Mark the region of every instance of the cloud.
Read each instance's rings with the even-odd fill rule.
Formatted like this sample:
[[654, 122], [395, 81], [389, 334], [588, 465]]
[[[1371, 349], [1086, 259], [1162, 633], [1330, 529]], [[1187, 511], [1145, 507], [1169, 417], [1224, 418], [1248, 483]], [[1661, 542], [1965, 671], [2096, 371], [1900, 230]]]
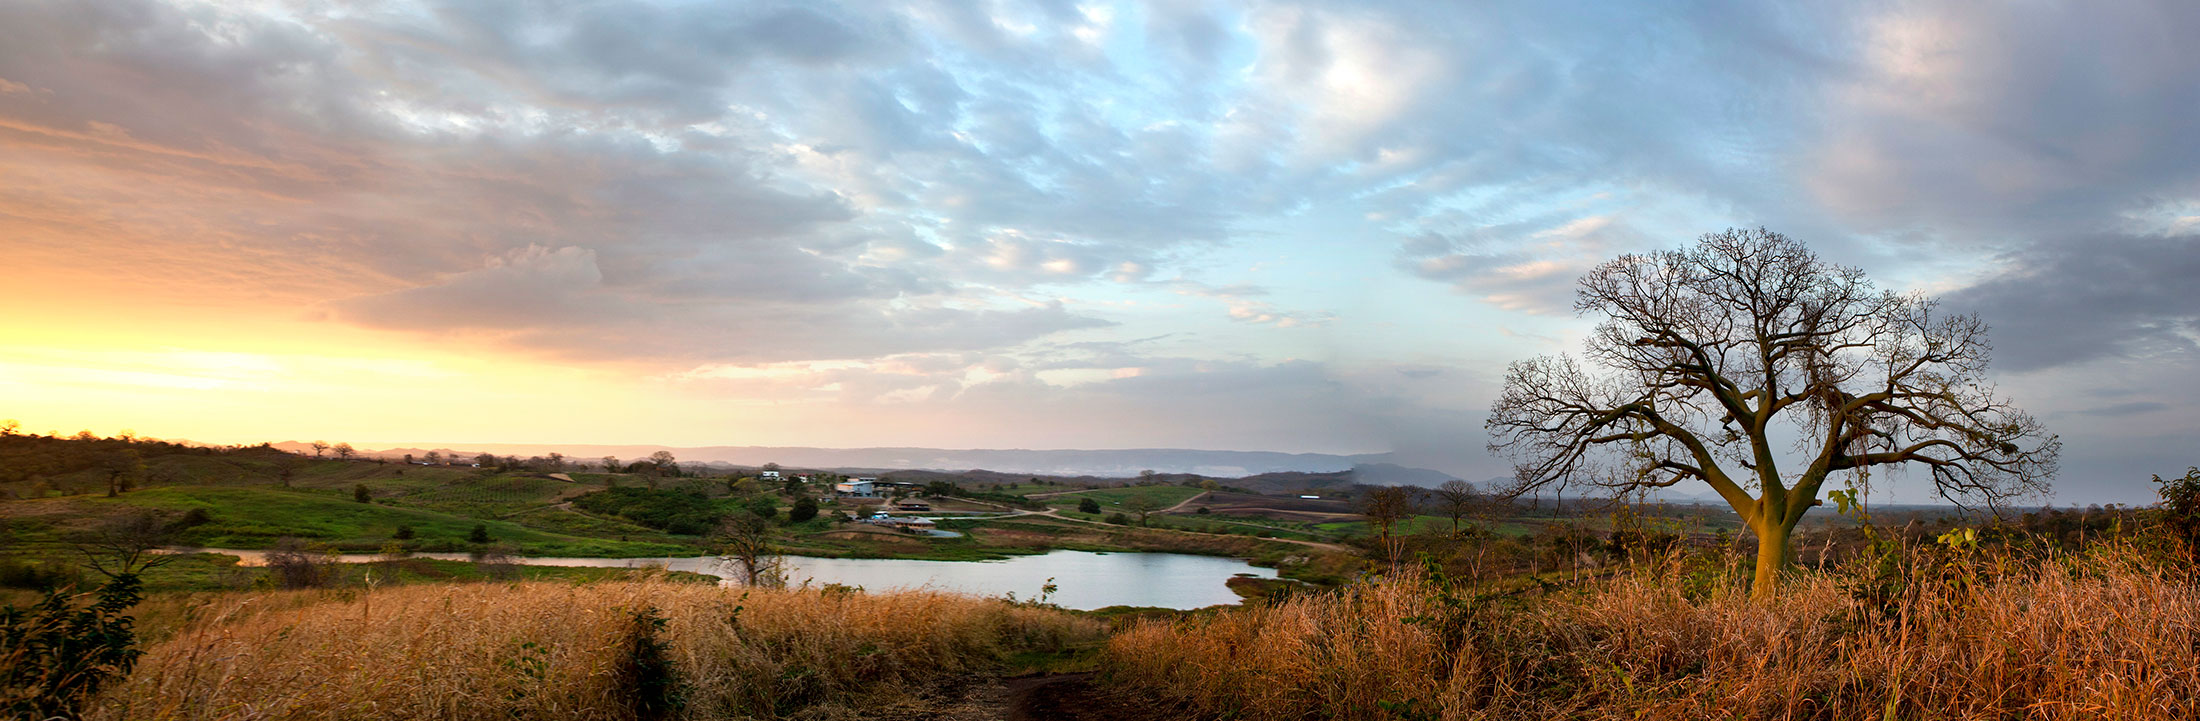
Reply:
[[2003, 269], [1979, 282], [1946, 295], [1946, 302], [1958, 309], [1978, 312], [1991, 324], [1998, 367], [2022, 372], [2075, 364], [2103, 358], [2145, 358], [2166, 363], [2190, 362], [2200, 344], [2200, 297], [2190, 291], [2194, 277], [2200, 277], [2200, 236], [2097, 236], [2045, 240], [2003, 258]]

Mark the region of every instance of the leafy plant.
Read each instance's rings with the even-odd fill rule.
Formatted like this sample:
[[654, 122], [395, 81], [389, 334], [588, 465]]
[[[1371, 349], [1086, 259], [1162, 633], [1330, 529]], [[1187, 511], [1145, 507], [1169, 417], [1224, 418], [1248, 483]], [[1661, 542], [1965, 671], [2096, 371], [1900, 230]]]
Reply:
[[[71, 718], [83, 701], [109, 681], [126, 675], [140, 656], [128, 610], [142, 599], [141, 583], [134, 573], [117, 575], [91, 593], [74, 596], [50, 589], [41, 601], [24, 609], [10, 606], [0, 610], [0, 714], [10, 718]], [[78, 602], [88, 595], [90, 602], [79, 608]]]

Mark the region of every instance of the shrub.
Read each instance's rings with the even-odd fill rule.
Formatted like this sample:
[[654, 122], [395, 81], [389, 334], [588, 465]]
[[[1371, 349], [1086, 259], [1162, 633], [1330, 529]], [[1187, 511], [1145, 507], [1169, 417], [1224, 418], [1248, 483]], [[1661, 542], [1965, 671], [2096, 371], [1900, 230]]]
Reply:
[[110, 680], [127, 675], [140, 656], [130, 616], [125, 613], [142, 598], [139, 581], [133, 573], [115, 576], [92, 593], [88, 605], [76, 606], [79, 599], [50, 589], [41, 601], [27, 608], [0, 607], [0, 716], [31, 719], [75, 718], [79, 705]]
[[0, 587], [35, 590], [48, 590], [81, 584], [82, 573], [72, 566], [50, 562], [35, 562], [18, 559], [0, 559]]
[[416, 531], [409, 525], [399, 525], [392, 534], [392, 538], [399, 540], [410, 540], [416, 537]]
[[1105, 519], [1107, 523], [1119, 525], [1129, 525], [1131, 521], [1123, 512], [1117, 512], [1110, 515]]
[[778, 515], [778, 504], [777, 499], [770, 496], [757, 496], [749, 501], [746, 505], [747, 510], [759, 518], [770, 520]]
[[321, 587], [333, 579], [333, 564], [313, 553], [297, 538], [285, 537], [278, 540], [274, 548], [263, 557], [275, 583], [281, 587], [292, 589]]
[[2166, 531], [2181, 544], [2191, 560], [2200, 562], [2200, 467], [2193, 467], [2181, 478], [2164, 479], [2157, 475], [2152, 480], [2161, 487], [2156, 490], [2161, 499], [2160, 514]]
[[643, 526], [681, 535], [701, 535], [716, 527], [725, 515], [718, 505], [702, 494], [683, 491], [630, 487], [605, 489], [577, 497], [573, 501], [576, 508], [593, 513], [616, 515]]
[[372, 494], [369, 488], [365, 484], [361, 483], [355, 485], [353, 496], [355, 501], [361, 503], [372, 503]]
[[815, 518], [819, 512], [818, 504], [814, 498], [805, 495], [796, 500], [789, 512], [788, 519], [790, 523], [801, 523]]
[[1078, 506], [1078, 510], [1083, 513], [1092, 514], [1097, 514], [1101, 512], [1101, 507], [1095, 499], [1087, 497], [1080, 500]]
[[476, 544], [485, 544], [494, 541], [487, 529], [485, 524], [477, 524], [471, 530], [468, 536], [468, 542]]

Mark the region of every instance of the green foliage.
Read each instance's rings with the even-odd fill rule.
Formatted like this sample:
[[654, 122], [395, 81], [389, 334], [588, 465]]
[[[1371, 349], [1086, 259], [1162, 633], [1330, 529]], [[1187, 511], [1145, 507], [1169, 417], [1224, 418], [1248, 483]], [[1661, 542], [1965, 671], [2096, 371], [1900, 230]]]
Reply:
[[41, 601], [27, 608], [8, 607], [0, 610], [0, 714], [10, 718], [74, 718], [78, 705], [108, 681], [125, 676], [142, 652], [136, 649], [132, 618], [125, 613], [142, 598], [139, 580], [134, 574], [118, 574], [89, 595], [90, 603], [78, 608], [79, 598], [50, 590]]
[[686, 689], [667, 645], [660, 637], [667, 621], [655, 607], [645, 607], [633, 613], [624, 654], [617, 672], [621, 682], [616, 687], [630, 690], [629, 705], [636, 719], [650, 720], [672, 718], [685, 704]]
[[2181, 478], [2164, 479], [2157, 475], [2152, 480], [2159, 486], [2157, 492], [2161, 499], [2159, 515], [2164, 528], [2172, 538], [2182, 544], [2190, 560], [2200, 563], [2200, 467], [2193, 467]]
[[410, 540], [416, 537], [416, 533], [410, 525], [399, 525], [393, 533], [391, 537], [398, 540]]
[[1125, 513], [1117, 512], [1109, 515], [1106, 519], [1107, 523], [1119, 525], [1128, 525], [1132, 522]]
[[476, 524], [470, 531], [467, 539], [470, 543], [479, 544], [491, 543], [493, 539], [489, 533], [485, 524]]
[[0, 559], [0, 587], [35, 590], [50, 590], [80, 583], [82, 579], [82, 572], [74, 566], [51, 561], [35, 562], [12, 558]]
[[724, 511], [708, 497], [688, 491], [664, 490], [635, 487], [620, 487], [590, 493], [573, 499], [573, 506], [590, 512], [621, 517], [645, 527], [682, 535], [701, 535], [716, 527], [724, 517]]
[[789, 512], [787, 520], [791, 523], [802, 523], [818, 517], [819, 507], [814, 497], [804, 496], [796, 500]]
[[758, 496], [749, 500], [746, 505], [746, 509], [752, 514], [759, 518], [768, 520], [775, 518], [778, 514], [778, 502], [776, 498], [769, 496]]
[[354, 486], [353, 493], [353, 497], [356, 502], [361, 503], [368, 503], [372, 502], [372, 494], [369, 488], [363, 482]]
[[1078, 506], [1078, 510], [1083, 513], [1093, 514], [1097, 514], [1101, 512], [1101, 507], [1096, 499], [1088, 497], [1080, 499]]

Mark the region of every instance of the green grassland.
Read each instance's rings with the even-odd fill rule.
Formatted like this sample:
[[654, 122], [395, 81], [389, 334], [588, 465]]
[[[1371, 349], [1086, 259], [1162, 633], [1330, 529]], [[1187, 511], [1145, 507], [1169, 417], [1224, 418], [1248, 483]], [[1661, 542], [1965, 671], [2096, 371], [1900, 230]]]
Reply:
[[1105, 512], [1126, 510], [1126, 505], [1132, 498], [1141, 498], [1148, 502], [1153, 510], [1157, 510], [1170, 507], [1205, 492], [1203, 489], [1170, 485], [1145, 485], [1083, 490], [1041, 499], [1048, 505], [1059, 508], [1076, 508], [1084, 498], [1091, 498], [1100, 504]]

